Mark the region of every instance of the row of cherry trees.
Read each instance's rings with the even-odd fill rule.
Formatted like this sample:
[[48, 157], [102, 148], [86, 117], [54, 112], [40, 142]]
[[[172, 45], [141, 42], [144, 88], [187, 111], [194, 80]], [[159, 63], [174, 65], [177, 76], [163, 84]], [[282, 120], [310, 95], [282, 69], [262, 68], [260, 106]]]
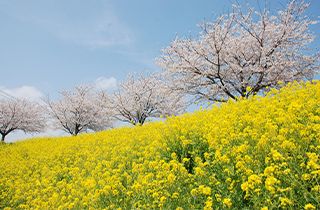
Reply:
[[[245, 14], [240, 5], [234, 5], [234, 12], [219, 17], [212, 22], [208, 22], [198, 25], [203, 31], [195, 38], [184, 38], [176, 37], [168, 47], [162, 49], [162, 55], [154, 61], [163, 69], [161, 73], [136, 73], [127, 75], [127, 80], [120, 82], [114, 91], [98, 90], [92, 85], [85, 85], [75, 86], [73, 90], [63, 90], [59, 91], [60, 96], [57, 101], [52, 101], [48, 98], [44, 99], [46, 106], [37, 105], [24, 99], [16, 101], [0, 100], [0, 130], [3, 142], [6, 135], [15, 130], [21, 130], [27, 132], [41, 132], [45, 127], [47, 115], [55, 128], [64, 130], [72, 135], [76, 135], [87, 130], [99, 131], [111, 127], [118, 121], [127, 122], [135, 125], [144, 123], [148, 118], [172, 115], [178, 115], [184, 112], [190, 102], [199, 103], [208, 101], [219, 102], [257, 94], [269, 87], [278, 87], [278, 81], [286, 84], [295, 80], [311, 79], [319, 69], [319, 51], [312, 49], [310, 45], [316, 37], [310, 30], [310, 26], [317, 23], [304, 15], [305, 11], [309, 4], [292, 0], [284, 10], [276, 11], [274, 15], [266, 8], [262, 11], [256, 11], [248, 5], [248, 13]], [[187, 99], [187, 95], [192, 96]]]
[[137, 73], [127, 75], [127, 80], [119, 83], [117, 88], [111, 91], [100, 89], [97, 90], [94, 85], [83, 85], [75, 86], [73, 90], [65, 90], [59, 91], [60, 97], [57, 101], [52, 101], [48, 98], [45, 100], [47, 112], [53, 121], [54, 128], [64, 130], [72, 135], [76, 135], [87, 130], [98, 131], [112, 127], [118, 121], [130, 123], [134, 125], [140, 124], [144, 124], [148, 118], [172, 115], [178, 115], [184, 112], [187, 106], [187, 100], [177, 91], [170, 88], [161, 79], [161, 74], [145, 72], [145, 74]]
[[113, 127], [117, 121], [132, 123], [134, 125], [143, 125], [149, 118], [156, 117], [174, 115], [178, 115], [184, 112], [187, 107], [188, 100], [180, 93], [176, 90], [174, 90], [163, 81], [162, 74], [145, 72], [147, 73], [136, 73], [127, 75], [127, 80], [119, 83], [117, 88], [111, 91], [96, 88], [95, 85], [79, 85], [70, 90], [60, 90], [58, 99], [54, 102], [48, 97], [43, 99], [42, 105], [25, 99], [11, 100], [0, 100], [0, 131], [3, 142], [6, 135], [16, 130], [21, 130], [27, 133], [42, 132], [48, 127], [59, 130], [62, 130], [74, 136], [80, 133], [90, 131], [98, 131]]

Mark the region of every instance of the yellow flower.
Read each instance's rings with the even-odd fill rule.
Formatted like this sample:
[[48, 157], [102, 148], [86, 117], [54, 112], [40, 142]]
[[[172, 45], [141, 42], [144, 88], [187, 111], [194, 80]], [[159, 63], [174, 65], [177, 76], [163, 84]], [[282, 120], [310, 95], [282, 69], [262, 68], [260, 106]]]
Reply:
[[206, 204], [204, 208], [204, 210], [212, 210], [213, 202], [213, 201], [212, 197], [207, 197], [207, 201], [204, 203]]
[[211, 188], [210, 187], [206, 187], [204, 188], [202, 193], [205, 195], [211, 195]]
[[162, 196], [160, 199], [160, 203], [165, 203], [167, 199], [165, 196]]
[[159, 193], [155, 192], [156, 193], [153, 193], [152, 197], [155, 198], [159, 197]]
[[176, 199], [174, 198], [178, 198], [179, 194], [180, 193], [173, 193], [171, 197], [171, 198]]
[[272, 186], [277, 183], [278, 180], [274, 177], [268, 177], [265, 182], [265, 185], [266, 189], [270, 191], [272, 195], [273, 194], [275, 193], [275, 187]]
[[231, 199], [227, 198], [225, 198], [224, 200], [223, 198], [223, 202], [222, 200], [223, 204], [224, 204], [228, 206], [228, 208], [230, 208], [232, 204]]
[[306, 181], [310, 179], [310, 174], [303, 174], [302, 177], [303, 180]]
[[198, 190], [196, 189], [192, 189], [191, 192], [190, 192], [193, 197], [197, 196]]
[[174, 175], [171, 173], [170, 173], [167, 178], [167, 179], [169, 183], [173, 183], [175, 180], [175, 175]]
[[316, 186], [312, 188], [313, 191], [320, 192], [320, 185], [316, 185]]
[[189, 162], [190, 158], [183, 158], [182, 162], [185, 163]]
[[273, 174], [275, 170], [275, 168], [271, 166], [267, 166], [269, 167], [266, 167], [264, 171], [264, 175], [268, 177], [273, 175]]
[[244, 191], [248, 192], [250, 188], [249, 183], [247, 182], [245, 182], [241, 184], [241, 189]]
[[310, 204], [305, 205], [304, 209], [308, 210], [312, 210], [316, 209], [316, 207], [309, 203]]
[[287, 198], [280, 198], [281, 204], [283, 206], [285, 206], [289, 204], [289, 205], [292, 204], [291, 200]]
[[171, 155], [172, 159], [176, 160], [177, 158], [177, 154], [173, 152]]

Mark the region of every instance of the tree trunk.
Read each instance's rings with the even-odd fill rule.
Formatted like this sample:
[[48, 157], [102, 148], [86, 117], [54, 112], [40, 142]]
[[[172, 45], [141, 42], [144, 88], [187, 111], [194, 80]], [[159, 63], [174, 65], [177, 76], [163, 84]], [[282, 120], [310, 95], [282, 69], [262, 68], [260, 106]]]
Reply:
[[4, 141], [6, 134], [2, 134], [1, 142], [4, 143]]
[[80, 131], [80, 126], [81, 125], [77, 124], [76, 123], [75, 128], [73, 136], [77, 136]]
[[3, 144], [6, 136], [7, 135], [13, 131], [17, 129], [18, 128], [9, 128], [11, 129], [4, 131], [6, 132], [0, 132], [1, 136], [2, 135], [1, 141]]

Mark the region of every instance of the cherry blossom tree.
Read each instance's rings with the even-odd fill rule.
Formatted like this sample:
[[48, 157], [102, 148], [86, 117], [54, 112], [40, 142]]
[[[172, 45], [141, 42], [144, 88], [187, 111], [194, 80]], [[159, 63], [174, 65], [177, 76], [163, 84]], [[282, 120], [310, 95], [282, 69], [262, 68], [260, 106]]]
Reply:
[[103, 130], [107, 128], [112, 127], [114, 122], [111, 117], [110, 109], [107, 108], [104, 104], [103, 98], [100, 98], [101, 95], [96, 93], [94, 90], [94, 85], [79, 85], [74, 87], [74, 89], [70, 90], [61, 90], [57, 92], [60, 94], [58, 101], [50, 101], [49, 98], [44, 99], [47, 105], [48, 112], [53, 120], [53, 125], [54, 129], [61, 129], [66, 132], [74, 136], [78, 135], [79, 133], [89, 131], [87, 130], [98, 131]]
[[115, 111], [115, 118], [121, 121], [130, 123], [134, 125], [143, 125], [148, 118], [154, 117], [178, 115], [184, 112], [187, 106], [187, 100], [183, 97], [181, 93], [170, 88], [166, 82], [162, 80], [162, 75], [157, 73], [158, 72], [152, 73], [146, 71], [145, 74], [139, 73], [129, 74], [125, 77], [128, 79], [119, 83], [117, 88], [112, 93], [109, 99]]
[[4, 142], [6, 136], [10, 133], [19, 130], [23, 131], [26, 133], [38, 133], [44, 131], [46, 123], [46, 120], [44, 114], [44, 110], [37, 102], [27, 100], [27, 99], [22, 98], [17, 100], [5, 99], [0, 99], [0, 133], [2, 136], [1, 141]]
[[319, 51], [314, 52], [310, 45], [316, 37], [313, 33], [309, 31], [309, 26], [319, 22], [308, 19], [303, 13], [310, 4], [293, 0], [284, 10], [276, 11], [273, 16], [267, 8], [260, 12], [247, 5], [249, 12], [245, 14], [240, 5], [233, 5], [234, 13], [220, 16], [213, 22], [204, 22], [199, 25], [201, 32], [196, 39], [176, 37], [168, 47], [162, 49], [162, 55], [156, 59], [157, 64], [163, 68], [168, 78], [172, 80], [173, 88], [182, 90], [194, 96], [194, 102], [215, 101], [225, 101], [230, 98], [247, 97], [265, 89], [269, 87], [279, 87], [278, 82], [286, 84], [295, 80], [311, 79], [319, 68]]

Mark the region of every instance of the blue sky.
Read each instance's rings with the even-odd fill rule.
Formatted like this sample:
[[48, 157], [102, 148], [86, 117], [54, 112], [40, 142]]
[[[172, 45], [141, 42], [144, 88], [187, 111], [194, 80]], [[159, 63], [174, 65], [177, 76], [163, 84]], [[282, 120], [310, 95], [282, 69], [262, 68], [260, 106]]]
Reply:
[[[15, 96], [27, 96], [31, 98], [38, 98], [48, 94], [53, 98], [57, 96], [56, 90], [69, 89], [78, 84], [87, 84], [99, 81], [99, 84], [108, 87], [114, 86], [117, 81], [125, 80], [125, 75], [130, 72], [153, 71], [160, 70], [152, 59], [160, 56], [160, 49], [169, 45], [176, 35], [181, 36], [197, 35], [198, 29], [196, 25], [204, 20], [212, 20], [217, 15], [225, 13], [232, 8], [233, 0], [228, 1], [214, 0], [155, 0], [54, 0], [50, 1], [36, 0], [0, 0], [0, 90]], [[306, 14], [316, 20], [320, 15], [320, 0], [312, 0]], [[31, 137], [19, 132], [7, 136], [7, 142], [19, 138]], [[263, 8], [265, 0], [237, 0], [241, 4], [246, 2], [257, 7], [257, 1]], [[280, 8], [288, 1], [282, 0], [269, 0], [271, 7]], [[320, 34], [319, 24], [311, 28], [316, 35]], [[320, 42], [318, 38], [313, 44], [319, 46]]]

